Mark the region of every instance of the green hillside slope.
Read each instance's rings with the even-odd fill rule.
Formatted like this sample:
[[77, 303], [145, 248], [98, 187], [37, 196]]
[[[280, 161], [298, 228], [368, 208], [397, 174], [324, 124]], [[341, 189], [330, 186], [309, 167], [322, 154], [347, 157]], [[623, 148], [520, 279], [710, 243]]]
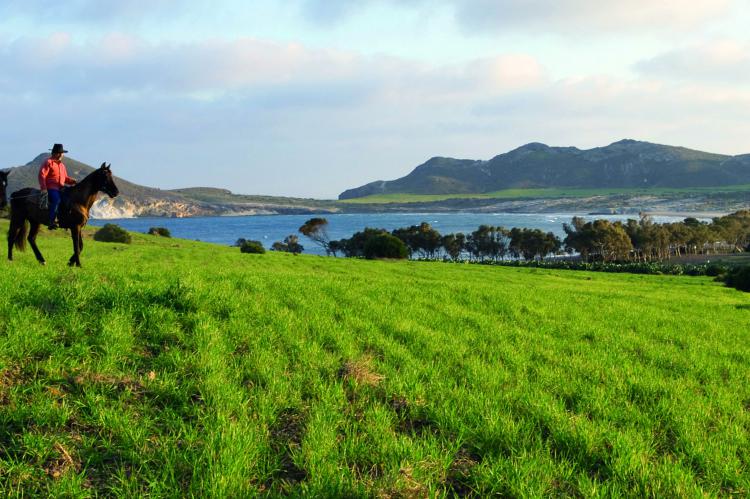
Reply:
[[237, 497], [290, 494], [317, 497], [417, 497], [438, 495], [509, 496], [744, 496], [750, 493], [750, 330], [750, 297], [703, 278], [619, 275], [410, 262], [376, 262], [281, 254], [247, 255], [234, 248], [140, 235], [128, 246], [86, 241], [82, 270], [67, 269], [70, 241], [44, 233], [38, 240], [50, 264], [40, 268], [28, 252], [0, 265], [0, 491], [13, 495], [91, 496], [95, 495]]
[[217, 204], [237, 204], [241, 203], [284, 206], [304, 206], [312, 208], [318, 208], [329, 211], [334, 211], [338, 209], [338, 202], [330, 200], [323, 200], [308, 198], [301, 198], [274, 196], [236, 194], [226, 189], [198, 187], [196, 188], [188, 188], [176, 189], [169, 191], [180, 195], [189, 199], [201, 202]]
[[423, 203], [431, 203], [450, 200], [512, 200], [535, 199], [570, 199], [596, 197], [616, 197], [659, 196], [667, 198], [686, 198], [692, 195], [716, 196], [721, 195], [736, 195], [739, 200], [750, 201], [750, 184], [741, 185], [685, 188], [597, 188], [583, 189], [569, 188], [507, 189], [493, 192], [472, 194], [415, 194], [401, 193], [373, 195], [339, 201], [346, 205], [373, 204], [389, 204], [400, 203], [404, 204]]
[[[134, 202], [147, 202], [157, 200], [182, 201], [182, 197], [168, 191], [163, 191], [159, 189], [139, 185], [115, 176], [115, 181], [122, 196]], [[38, 188], [38, 175], [41, 164], [50, 155], [46, 153], [39, 155], [27, 164], [12, 169], [9, 178], [8, 193], [26, 187], [33, 187]], [[67, 157], [63, 160], [68, 174], [79, 181], [93, 171], [93, 167], [72, 158]], [[113, 165], [113, 172], [117, 171]]]
[[339, 199], [350, 199], [376, 195], [403, 194], [441, 195], [450, 194], [478, 194], [511, 189], [556, 189], [565, 188], [588, 189], [674, 189], [740, 185], [750, 183], [750, 155], [732, 156], [708, 153], [684, 148], [630, 140], [623, 140], [604, 147], [584, 150], [573, 147], [552, 147], [538, 143], [531, 143], [486, 161], [464, 160], [449, 158], [433, 158], [416, 168], [406, 176], [392, 181], [379, 181], [342, 192]]
[[[330, 201], [271, 196], [260, 196], [238, 195], [224, 189], [200, 187], [170, 190], [165, 190], [144, 186], [116, 177], [115, 181], [120, 191], [120, 196], [109, 203], [119, 211], [110, 213], [106, 217], [153, 216], [212, 216], [228, 214], [280, 213], [291, 214], [326, 213], [339, 211], [338, 203]], [[8, 193], [11, 193], [24, 187], [38, 187], [37, 177], [40, 165], [49, 155], [44, 152], [25, 165], [13, 168], [9, 177]], [[64, 160], [69, 175], [79, 180], [93, 171], [93, 167], [66, 156]]]

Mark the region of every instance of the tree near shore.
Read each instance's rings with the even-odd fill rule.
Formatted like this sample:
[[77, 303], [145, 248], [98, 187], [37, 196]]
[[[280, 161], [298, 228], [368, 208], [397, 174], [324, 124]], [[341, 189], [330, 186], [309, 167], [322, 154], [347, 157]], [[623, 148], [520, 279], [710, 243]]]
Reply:
[[571, 224], [564, 224], [563, 228], [567, 235], [564, 241], [566, 248], [578, 252], [584, 260], [598, 259], [606, 262], [629, 259], [633, 246], [625, 226], [619, 222], [614, 223], [600, 218], [591, 222], [585, 222], [581, 217], [573, 217]]
[[466, 248], [473, 257], [482, 261], [488, 258], [492, 260], [504, 259], [509, 250], [510, 240], [509, 231], [499, 226], [481, 225], [467, 237]]
[[422, 224], [394, 230], [391, 234], [400, 239], [407, 247], [411, 255], [416, 253], [425, 258], [434, 258], [441, 247], [442, 238], [439, 232], [432, 228], [430, 224], [426, 222], [420, 223]]
[[305, 222], [298, 230], [302, 234], [323, 248], [328, 256], [332, 255], [336, 256], [337, 251], [340, 251], [340, 246], [337, 244], [333, 244], [327, 231], [328, 223], [327, 219], [318, 217], [312, 218]]
[[454, 234], [449, 234], [442, 237], [441, 243], [446, 253], [453, 261], [457, 261], [460, 259], [461, 255], [465, 248], [466, 236], [462, 233], [458, 233]]
[[509, 233], [510, 239], [509, 247], [512, 254], [518, 257], [520, 256], [527, 260], [545, 259], [549, 255], [558, 251], [562, 245], [560, 239], [551, 232], [546, 233], [539, 229], [521, 228], [513, 228]]

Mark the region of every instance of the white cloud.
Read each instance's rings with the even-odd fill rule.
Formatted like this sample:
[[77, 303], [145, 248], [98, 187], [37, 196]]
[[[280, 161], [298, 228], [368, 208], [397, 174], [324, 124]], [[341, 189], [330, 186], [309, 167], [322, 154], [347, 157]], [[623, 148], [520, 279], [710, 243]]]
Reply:
[[179, 16], [186, 6], [207, 3], [203, 0], [68, 0], [64, 1], [54, 0], [4, 0], [0, 5], [0, 16], [6, 17], [22, 17], [47, 22], [74, 22], [82, 24], [97, 23], [113, 21], [126, 21], [131, 22], [147, 17], [156, 16], [166, 18]]
[[[426, 14], [440, 8], [449, 8], [458, 22], [466, 31], [501, 32], [535, 29], [541, 29], [567, 33], [597, 33], [650, 30], [686, 30], [705, 24], [712, 19], [727, 13], [735, 0], [692, 0], [688, 3], [682, 0], [454, 0], [386, 0], [393, 6], [405, 8], [419, 8]], [[328, 25], [341, 20], [376, 3], [375, 0], [362, 0], [356, 3], [339, 0], [302, 0], [302, 11], [311, 20]]]
[[[25, 162], [55, 141], [69, 145], [77, 159], [114, 162], [121, 176], [149, 185], [173, 187], [208, 183], [241, 192], [328, 196], [370, 180], [399, 177], [432, 155], [486, 158], [530, 141], [589, 147], [628, 137], [729, 153], [749, 152], [745, 146], [750, 129], [750, 89], [743, 85], [728, 86], [715, 80], [684, 81], [648, 74], [629, 80], [605, 76], [582, 76], [553, 81], [540, 63], [530, 55], [513, 53], [446, 66], [434, 66], [397, 58], [318, 49], [249, 38], [185, 43], [154, 43], [120, 33], [82, 43], [66, 33], [0, 43], [0, 104], [4, 118], [0, 133], [6, 140], [0, 167]], [[729, 65], [738, 56], [728, 49], [723, 60]]]
[[[418, 9], [425, 17], [440, 9], [449, 9], [454, 15], [457, 22], [467, 31], [500, 32], [541, 29], [569, 33], [598, 33], [649, 30], [655, 31], [692, 29], [728, 12], [733, 5], [740, 4], [741, 0], [582, 0], [356, 0], [291, 0], [283, 4], [286, 9], [296, 9], [307, 19], [326, 28], [366, 11], [374, 6], [390, 5], [394, 10], [393, 15], [399, 15], [399, 9]], [[113, 25], [128, 29], [143, 21], [166, 23], [182, 22], [187, 19], [193, 25], [195, 15], [212, 16], [222, 12], [237, 20], [252, 16], [257, 6], [275, 2], [245, 2], [241, 0], [101, 0], [3, 0], [0, 4], [0, 18], [21, 17], [40, 22], [63, 22], [94, 27]]]
[[[65, 32], [35, 39], [30, 37], [0, 44], [0, 65], [6, 70], [0, 75], [0, 103], [3, 104], [5, 123], [13, 123], [13, 129], [2, 133], [14, 140], [10, 150], [18, 150], [19, 163], [40, 151], [39, 141], [73, 143], [79, 158], [93, 149], [115, 151], [125, 177], [148, 184], [175, 187], [174, 180], [164, 180], [166, 165], [180, 165], [176, 151], [187, 151], [202, 166], [212, 158], [220, 163], [213, 171], [214, 185], [224, 185], [241, 192], [268, 192], [278, 194], [334, 195], [362, 179], [363, 170], [376, 163], [382, 166], [401, 167], [420, 157], [435, 144], [425, 138], [443, 123], [465, 113], [467, 105], [479, 96], [499, 96], [516, 91], [519, 87], [543, 85], [545, 72], [537, 61], [525, 54], [509, 54], [465, 64], [437, 67], [395, 58], [315, 49], [252, 39], [153, 44], [137, 37], [116, 34], [81, 43]], [[247, 154], [244, 164], [263, 173], [243, 175], [242, 185], [236, 185], [236, 173], [231, 173], [237, 151]], [[201, 168], [181, 165], [186, 175], [201, 179]], [[407, 144], [432, 143], [410, 150], [403, 160]], [[118, 143], [134, 144], [125, 151], [116, 150]], [[319, 185], [326, 171], [331, 180]]]
[[746, 83], [750, 77], [750, 44], [739, 42], [735, 40], [723, 39], [671, 51], [641, 62], [636, 65], [636, 70], [645, 75], [669, 79], [692, 81], [711, 81], [728, 85], [734, 85]]
[[[10, 93], [21, 90], [55, 94], [83, 93], [136, 95], [140, 93], [191, 96], [203, 98], [236, 94], [245, 96], [257, 92], [267, 96], [283, 88], [298, 96], [303, 89], [328, 89], [329, 93], [360, 91], [363, 99], [375, 92], [453, 96], [476, 92], [498, 92], [539, 83], [544, 77], [543, 67], [533, 58], [523, 54], [508, 54], [458, 65], [434, 67], [401, 59], [383, 56], [366, 56], [339, 51], [311, 49], [301, 45], [273, 43], [250, 38], [183, 43], [150, 43], [139, 38], [121, 34], [112, 34], [87, 43], [75, 43], [69, 34], [58, 33], [42, 38], [23, 38], [0, 47], [0, 65], [6, 69], [6, 80], [0, 82], [0, 92]], [[324, 98], [333, 103], [335, 95]]]
[[732, 0], [692, 0], [688, 3], [683, 0], [476, 0], [446, 0], [454, 5], [458, 19], [466, 28], [494, 31], [511, 30], [521, 26], [525, 28], [534, 27], [574, 33], [580, 32], [625, 31], [647, 29], [686, 29], [705, 23], [707, 19], [727, 12]]

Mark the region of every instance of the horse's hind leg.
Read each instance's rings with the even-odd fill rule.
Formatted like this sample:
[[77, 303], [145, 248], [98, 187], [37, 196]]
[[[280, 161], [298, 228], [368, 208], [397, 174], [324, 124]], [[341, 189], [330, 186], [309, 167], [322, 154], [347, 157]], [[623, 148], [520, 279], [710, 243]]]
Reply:
[[9, 261], [13, 261], [13, 246], [15, 238], [15, 234], [17, 231], [11, 222], [8, 232], [7, 237], [8, 248], [7, 257]]
[[45, 265], [46, 261], [38, 248], [36, 244], [36, 238], [39, 232], [40, 224], [32, 222], [30, 226], [29, 234], [27, 239], [37, 259], [40, 264]]
[[8, 250], [7, 257], [9, 261], [13, 261], [13, 247], [20, 235], [21, 229], [15, 221], [11, 221], [7, 237], [8, 246]]
[[8, 246], [8, 250], [7, 257], [9, 261], [13, 261], [13, 248], [16, 232], [17, 234], [17, 229], [11, 225], [9, 229], [7, 238]]

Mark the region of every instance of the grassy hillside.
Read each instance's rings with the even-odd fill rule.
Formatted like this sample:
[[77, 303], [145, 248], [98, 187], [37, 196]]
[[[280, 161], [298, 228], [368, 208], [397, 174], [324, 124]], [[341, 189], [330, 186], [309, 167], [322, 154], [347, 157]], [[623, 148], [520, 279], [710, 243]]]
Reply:
[[307, 198], [300, 198], [273, 196], [235, 194], [228, 190], [224, 189], [200, 187], [190, 188], [176, 189], [168, 192], [176, 193], [192, 200], [209, 203], [228, 204], [238, 204], [242, 203], [251, 204], [260, 204], [286, 206], [305, 206], [313, 208], [319, 208], [327, 210], [336, 210], [338, 205], [338, 201], [322, 200]]
[[[288, 213], [333, 212], [338, 211], [338, 203], [330, 201], [270, 196], [257, 196], [237, 195], [223, 189], [201, 187], [170, 190], [164, 190], [138, 185], [116, 177], [115, 181], [120, 191], [120, 196], [110, 203], [120, 209], [119, 213], [110, 213], [106, 216], [206, 216], [261, 211]], [[8, 193], [25, 187], [34, 187], [38, 185], [37, 177], [40, 165], [50, 155], [42, 153], [25, 165], [13, 168], [9, 180]], [[68, 172], [72, 177], [80, 180], [93, 171], [92, 167], [67, 156], [64, 160]]]
[[473, 194], [411, 194], [401, 193], [370, 195], [365, 197], [340, 200], [339, 202], [345, 204], [361, 204], [422, 203], [435, 202], [453, 199], [497, 199], [501, 200], [522, 199], [542, 199], [583, 198], [597, 196], [606, 196], [625, 195], [636, 196], [640, 195], [655, 196], [663, 196], [723, 193], [750, 193], [750, 183], [741, 185], [710, 187], [680, 188], [652, 188], [648, 189], [624, 188], [581, 189], [567, 188], [506, 189], [487, 193]]
[[[148, 201], [159, 200], [178, 201], [182, 199], [179, 195], [158, 189], [142, 186], [115, 176], [115, 181], [122, 196], [132, 201]], [[25, 165], [14, 168], [9, 178], [8, 193], [26, 187], [33, 187], [38, 188], [38, 182], [37, 178], [42, 162], [48, 158], [49, 153], [39, 155], [34, 159]], [[63, 161], [69, 175], [80, 181], [93, 171], [94, 167], [65, 156]], [[117, 172], [117, 165], [112, 169]]]
[[280, 254], [246, 255], [233, 248], [142, 235], [129, 246], [86, 241], [82, 269], [68, 269], [69, 240], [44, 234], [39, 241], [50, 265], [40, 268], [28, 252], [0, 265], [0, 490], [5, 494], [200, 496], [276, 495], [418, 497], [437, 494], [538, 496], [559, 495], [746, 496], [750, 491], [750, 297], [703, 278], [619, 275], [410, 262], [375, 262]]

